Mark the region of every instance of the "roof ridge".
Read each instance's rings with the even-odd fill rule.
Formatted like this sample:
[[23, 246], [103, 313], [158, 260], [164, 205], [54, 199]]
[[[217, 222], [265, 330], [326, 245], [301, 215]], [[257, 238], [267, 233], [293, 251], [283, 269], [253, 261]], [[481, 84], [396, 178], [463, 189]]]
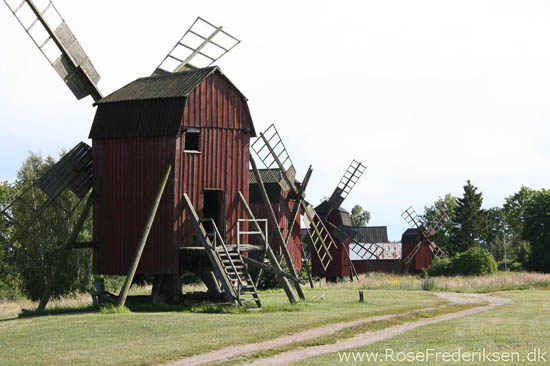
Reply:
[[166, 74], [146, 76], [135, 79], [133, 82], [140, 80], [149, 79], [147, 80], [153, 79], [157, 79], [176, 76], [182, 74], [188, 73], [192, 73], [202, 71], [209, 69], [213, 71], [217, 69], [219, 70], [219, 67], [216, 65], [212, 66], [209, 66], [201, 68], [191, 69], [186, 70], [178, 72], [170, 72]]

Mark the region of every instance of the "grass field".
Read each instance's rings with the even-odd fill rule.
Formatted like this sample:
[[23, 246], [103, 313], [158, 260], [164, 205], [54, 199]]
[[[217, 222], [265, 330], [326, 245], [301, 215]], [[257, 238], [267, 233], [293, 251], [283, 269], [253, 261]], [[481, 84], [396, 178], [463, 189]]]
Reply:
[[[367, 347], [354, 350], [361, 352], [377, 352], [381, 356], [385, 356], [387, 350], [393, 350], [395, 362], [390, 359], [385, 362], [354, 362], [358, 364], [376, 364], [391, 365], [416, 364], [412, 362], [399, 362], [397, 358], [397, 352], [421, 352], [427, 349], [434, 349], [439, 352], [455, 352], [460, 348], [465, 352], [476, 352], [485, 349], [486, 355], [495, 352], [519, 352], [519, 362], [514, 361], [507, 364], [550, 364], [550, 296], [550, 291], [532, 290], [526, 291], [513, 291], [497, 293], [498, 296], [507, 297], [513, 300], [512, 304], [505, 305], [486, 313], [426, 326], [388, 340]], [[338, 353], [307, 359], [297, 365], [332, 365], [340, 362]], [[532, 363], [522, 360], [536, 348], [540, 348], [542, 352], [546, 352], [547, 362]], [[466, 362], [453, 364], [483, 365], [490, 364], [485, 358], [484, 362]], [[434, 365], [439, 364], [433, 358], [427, 362], [417, 362], [423, 365]]]
[[[254, 342], [300, 331], [329, 323], [357, 319], [371, 315], [398, 313], [421, 308], [439, 306], [445, 303], [428, 292], [412, 291], [370, 291], [366, 293], [366, 303], [359, 303], [357, 290], [332, 288], [326, 289], [306, 290], [307, 302], [296, 306], [291, 306], [282, 291], [267, 291], [260, 294], [265, 307], [263, 312], [230, 314], [212, 314], [184, 312], [138, 312], [119, 314], [86, 313], [5, 319], [0, 321], [0, 349], [9, 351], [0, 352], [0, 365], [53, 364], [146, 364], [181, 358], [230, 345]], [[325, 300], [316, 299], [321, 293], [325, 293]], [[81, 306], [87, 305], [82, 301]]]
[[[322, 288], [306, 289], [308, 302], [290, 306], [283, 291], [264, 291], [260, 293], [264, 306], [262, 312], [204, 313], [205, 308], [135, 309], [127, 313], [103, 314], [91, 308], [90, 296], [84, 295], [52, 302], [48, 307], [62, 314], [31, 317], [17, 317], [22, 308], [33, 309], [37, 304], [25, 300], [0, 303], [0, 365], [55, 364], [105, 365], [112, 364], [154, 364], [198, 354], [232, 345], [256, 342], [302, 331], [330, 323], [354, 320], [375, 315], [396, 314], [422, 308], [440, 306], [446, 303], [429, 292], [419, 290], [423, 279], [413, 276], [395, 276], [377, 274], [353, 283], [328, 284]], [[485, 347], [489, 352], [505, 350], [525, 353], [537, 346], [550, 351], [550, 321], [547, 315], [550, 309], [550, 275], [500, 273], [492, 276], [472, 277], [434, 278], [436, 285], [435, 291], [443, 290], [463, 292], [491, 292], [509, 288], [511, 291], [498, 292], [499, 296], [510, 297], [514, 302], [483, 314], [428, 326], [357, 351], [371, 351], [383, 353], [388, 348], [405, 352], [434, 348], [440, 351], [454, 351], [459, 347], [471, 352]], [[403, 318], [359, 328], [329, 337], [291, 346], [284, 349], [326, 342], [359, 332], [370, 331], [369, 327], [390, 326], [396, 322], [410, 321], [415, 317]], [[333, 354], [302, 361], [304, 365], [329, 365], [338, 361], [338, 354]], [[358, 289], [365, 289], [366, 303], [358, 303]], [[151, 288], [137, 288], [131, 290], [135, 294], [146, 294]], [[255, 355], [261, 358], [271, 352]], [[81, 313], [67, 313], [76, 309]], [[324, 300], [318, 298], [325, 293]]]
[[[434, 291], [466, 292], [467, 293], [484, 293], [502, 291], [536, 289], [550, 289], [550, 274], [519, 272], [499, 272], [495, 274], [483, 276], [473, 276], [433, 277], [435, 285]], [[362, 275], [359, 283], [355, 281], [343, 284], [336, 285], [338, 287], [343, 287], [359, 289], [412, 290], [421, 290], [423, 280], [420, 276], [410, 275], [398, 275], [379, 273], [375, 273], [367, 277]], [[327, 288], [335, 285], [327, 284]]]

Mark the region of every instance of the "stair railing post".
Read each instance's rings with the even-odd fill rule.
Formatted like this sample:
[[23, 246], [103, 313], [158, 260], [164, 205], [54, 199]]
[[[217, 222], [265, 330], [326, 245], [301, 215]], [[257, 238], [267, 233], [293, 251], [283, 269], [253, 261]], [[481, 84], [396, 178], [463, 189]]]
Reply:
[[[269, 244], [266, 240], [265, 236], [261, 232], [260, 236], [263, 241], [264, 242], [268, 259], [272, 265], [272, 266], [281, 271], [282, 269], [278, 261]], [[292, 287], [287, 279], [283, 277], [281, 277], [283, 288], [291, 304], [298, 303], [298, 299], [292, 289]], [[247, 215], [251, 219], [252, 219], [258, 231], [261, 231], [261, 229], [255, 220], [254, 215], [242, 193], [239, 190], [239, 197]]]

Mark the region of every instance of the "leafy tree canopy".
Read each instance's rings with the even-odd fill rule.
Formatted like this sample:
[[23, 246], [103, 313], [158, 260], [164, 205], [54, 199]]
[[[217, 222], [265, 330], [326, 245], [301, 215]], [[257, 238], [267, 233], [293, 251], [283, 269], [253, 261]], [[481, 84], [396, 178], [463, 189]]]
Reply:
[[354, 205], [351, 212], [351, 217], [352, 225], [355, 226], [360, 226], [358, 227], [366, 226], [370, 220], [371, 216], [370, 212], [364, 209], [363, 208], [363, 207], [359, 205]]

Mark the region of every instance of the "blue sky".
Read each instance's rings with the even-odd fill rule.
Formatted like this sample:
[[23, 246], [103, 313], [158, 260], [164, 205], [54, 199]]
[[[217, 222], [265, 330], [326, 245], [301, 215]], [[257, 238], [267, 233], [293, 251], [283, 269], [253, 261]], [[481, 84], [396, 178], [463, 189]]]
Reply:
[[[103, 0], [90, 1], [60, 0], [54, 2], [101, 74], [100, 88], [106, 95], [136, 78], [150, 74], [179, 37], [198, 15], [220, 25], [244, 41], [217, 64], [248, 98], [257, 131], [276, 123], [301, 177], [311, 163], [314, 169], [307, 198], [313, 203], [330, 194], [352, 158], [365, 162], [368, 170], [344, 204], [349, 210], [356, 202], [372, 211], [372, 225], [388, 225], [391, 240], [398, 240], [406, 227], [399, 214], [412, 204], [418, 211], [446, 193], [460, 194], [467, 178], [484, 193], [486, 208], [502, 204], [503, 199], [525, 185], [535, 188], [548, 187], [550, 148], [550, 46], [550, 3], [543, 1], [308, 1], [279, 1], [271, 4], [255, 1], [211, 1], [207, 2]], [[53, 154], [86, 140], [94, 113], [90, 98], [77, 102], [36, 48], [4, 4], [0, 8], [0, 45], [2, 52], [0, 79], [0, 180], [12, 180], [29, 151]]]

